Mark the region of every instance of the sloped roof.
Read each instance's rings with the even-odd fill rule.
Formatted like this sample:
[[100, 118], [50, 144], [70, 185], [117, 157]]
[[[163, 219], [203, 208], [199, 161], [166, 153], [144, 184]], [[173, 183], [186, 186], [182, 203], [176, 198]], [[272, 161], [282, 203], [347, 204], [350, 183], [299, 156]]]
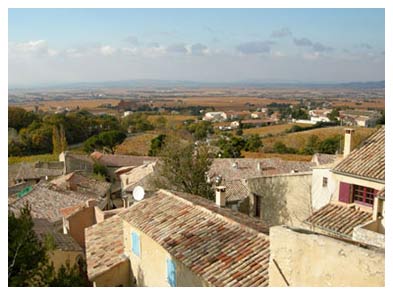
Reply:
[[157, 160], [157, 157], [137, 156], [122, 155], [114, 154], [116, 155], [110, 154], [105, 154], [97, 152], [93, 152], [91, 155], [92, 158], [96, 160], [103, 165], [110, 167], [136, 166], [139, 166], [144, 164], [148, 162], [152, 162]]
[[111, 183], [105, 181], [101, 181], [93, 178], [85, 173], [81, 171], [75, 171], [70, 173], [56, 178], [50, 182], [58, 187], [65, 190], [70, 189], [70, 187], [74, 187], [76, 191], [87, 193], [95, 194], [101, 197], [105, 196], [111, 186]]
[[17, 175], [16, 174], [15, 179], [20, 180], [38, 179], [43, 178], [46, 176], [50, 177], [59, 176], [63, 174], [63, 169], [51, 168], [40, 168], [34, 167], [34, 164], [24, 163], [22, 163], [19, 168]]
[[191, 270], [213, 286], [268, 286], [269, 242], [267, 234], [268, 228], [260, 221], [226, 208], [219, 208], [212, 202], [198, 196], [183, 193], [160, 190], [153, 197], [143, 200], [117, 215], [150, 237]]
[[333, 204], [331, 202], [315, 212], [309, 217], [305, 221], [305, 223], [316, 227], [336, 235], [343, 236], [348, 238], [352, 238], [352, 234], [353, 230], [356, 226], [360, 225], [372, 220], [372, 213], [364, 211], [354, 207], [349, 207], [346, 205]]
[[145, 164], [137, 167], [128, 172], [123, 174], [129, 181], [129, 184], [123, 189], [126, 191], [132, 192], [135, 187], [139, 185], [141, 185], [146, 190], [150, 189], [149, 184], [149, 179], [150, 177], [154, 172], [155, 161], [154, 163]]
[[[301, 172], [311, 171], [311, 167], [315, 167], [315, 163], [298, 161], [287, 161], [277, 158], [240, 158], [232, 159], [226, 158], [224, 159], [214, 159], [211, 167], [209, 171], [209, 176], [212, 178], [219, 175], [227, 181], [242, 179], [246, 179], [258, 177], [291, 173], [294, 170]], [[261, 170], [258, 170], [258, 162], [260, 165]], [[237, 168], [235, 168], [236, 162], [237, 164]]]
[[124, 239], [122, 219], [119, 216], [115, 215], [101, 222], [85, 229], [87, 272], [90, 280], [101, 274], [122, 262], [128, 259], [124, 254]]
[[40, 240], [43, 241], [46, 235], [50, 235], [53, 237], [56, 248], [65, 251], [75, 251], [83, 253], [83, 250], [71, 236], [59, 232], [55, 230], [54, 226], [46, 219], [40, 218], [34, 218], [33, 220], [34, 224], [33, 229], [37, 235]]
[[[16, 201], [9, 205], [9, 209], [16, 214], [19, 214], [20, 209], [24, 207], [27, 201], [31, 208], [31, 214], [33, 218], [44, 218], [53, 223], [62, 219], [60, 209], [77, 205], [82, 204], [91, 199], [92, 199], [92, 195], [68, 190], [62, 190], [49, 183], [40, 183], [34, 186], [33, 190], [23, 197], [16, 200]], [[103, 200], [97, 196], [96, 199], [99, 202]]]
[[363, 142], [361, 146], [353, 150], [346, 158], [333, 168], [333, 172], [349, 174], [356, 176], [368, 178], [383, 182], [385, 181], [385, 127], [383, 126]]
[[314, 154], [312, 159], [311, 161], [315, 163], [317, 165], [325, 165], [333, 163], [337, 160], [338, 156], [339, 155], [331, 154], [315, 153], [317, 154]]
[[220, 185], [224, 185], [226, 188], [225, 197], [226, 195], [226, 201], [229, 202], [241, 201], [247, 198], [250, 192], [249, 188], [244, 184], [243, 180], [233, 180], [231, 181], [225, 181]]

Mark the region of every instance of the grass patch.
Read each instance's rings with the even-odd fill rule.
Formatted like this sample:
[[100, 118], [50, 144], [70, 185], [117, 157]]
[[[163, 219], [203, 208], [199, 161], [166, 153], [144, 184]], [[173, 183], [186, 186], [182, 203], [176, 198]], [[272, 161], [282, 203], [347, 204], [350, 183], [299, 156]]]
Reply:
[[292, 127], [292, 126], [297, 125], [301, 127], [307, 127], [312, 125], [299, 123], [293, 124], [294, 123], [290, 123], [288, 124], [284, 124], [274, 125], [262, 127], [257, 128], [243, 129], [243, 134], [247, 135], [250, 134], [257, 134], [261, 136], [261, 137], [265, 136], [269, 134], [276, 135], [284, 132]]
[[54, 161], [58, 161], [58, 156], [51, 154], [38, 154], [40, 155], [22, 156], [19, 157], [17, 156], [8, 157], [8, 164], [10, 165], [19, 163], [24, 162], [33, 162], [40, 161], [45, 162]]
[[128, 138], [121, 144], [116, 148], [116, 154], [130, 155], [143, 156], [147, 156], [148, 154], [149, 149], [150, 151], [151, 140], [157, 136], [158, 134], [154, 132], [147, 132], [145, 133], [133, 136]]

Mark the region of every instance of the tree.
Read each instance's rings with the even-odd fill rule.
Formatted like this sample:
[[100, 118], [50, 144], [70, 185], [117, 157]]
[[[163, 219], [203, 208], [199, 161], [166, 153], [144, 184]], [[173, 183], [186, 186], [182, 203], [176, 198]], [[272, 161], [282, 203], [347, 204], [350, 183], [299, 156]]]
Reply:
[[164, 144], [166, 136], [165, 134], [161, 134], [151, 140], [151, 144], [150, 149], [148, 153], [149, 156], [157, 156], [160, 152]]
[[56, 125], [53, 126], [52, 135], [52, 147], [53, 145], [52, 151], [54, 155], [58, 155], [62, 152], [61, 149], [61, 142], [59, 130]]
[[337, 108], [333, 108], [333, 110], [326, 116], [328, 117], [330, 121], [338, 121], [339, 113], [339, 109]]
[[319, 152], [321, 153], [334, 154], [339, 151], [340, 146], [341, 136], [339, 135], [337, 135], [333, 137], [330, 137], [322, 141], [319, 146]]
[[63, 125], [60, 125], [60, 140], [61, 152], [66, 151], [68, 146], [65, 132]]
[[260, 136], [257, 134], [252, 134], [248, 139], [245, 146], [245, 150], [248, 151], [257, 152], [263, 145]]
[[112, 130], [114, 131], [108, 131], [102, 132], [98, 135], [93, 136], [88, 139], [84, 142], [84, 151], [88, 153], [92, 152], [97, 149], [109, 149], [112, 154], [113, 154], [117, 145], [123, 142], [127, 135], [123, 132], [119, 131]]
[[157, 170], [151, 181], [156, 188], [161, 188], [194, 194], [210, 199], [213, 199], [214, 196], [211, 184], [207, 183], [206, 176], [212, 163], [213, 158], [207, 146], [203, 144], [196, 146], [192, 143], [183, 141], [181, 139], [173, 137], [166, 140], [163, 149], [159, 154], [160, 160], [157, 164]]
[[34, 113], [32, 112], [28, 112], [24, 109], [19, 107], [9, 107], [8, 110], [8, 127], [16, 129], [18, 131], [23, 128], [25, 128], [29, 126], [33, 121], [38, 120], [38, 116]]
[[221, 138], [218, 142], [218, 146], [220, 147], [221, 151], [221, 157], [226, 158], [237, 158], [241, 157], [241, 150], [244, 149], [246, 142], [242, 137], [231, 136], [228, 138]]
[[309, 137], [308, 136], [307, 142], [303, 150], [304, 155], [305, 154], [312, 155], [318, 152], [320, 143], [319, 138], [318, 136], [314, 134]]
[[284, 154], [296, 154], [296, 149], [288, 147], [282, 142], [281, 141], [277, 141], [273, 146], [273, 149], [275, 153]]
[[28, 204], [20, 210], [19, 218], [10, 211], [8, 215], [8, 286], [88, 286], [88, 281], [86, 278], [86, 265], [84, 260], [80, 260], [78, 265], [71, 265], [69, 261], [56, 272], [53, 265], [49, 259], [49, 252], [55, 248], [53, 237], [49, 235], [41, 242], [38, 238], [33, 229], [34, 224], [30, 213], [31, 210]]
[[209, 134], [213, 134], [213, 127], [211, 122], [207, 121], [199, 121], [201, 122], [193, 123], [189, 124], [187, 128], [188, 131], [193, 134], [194, 138], [197, 140], [204, 140]]

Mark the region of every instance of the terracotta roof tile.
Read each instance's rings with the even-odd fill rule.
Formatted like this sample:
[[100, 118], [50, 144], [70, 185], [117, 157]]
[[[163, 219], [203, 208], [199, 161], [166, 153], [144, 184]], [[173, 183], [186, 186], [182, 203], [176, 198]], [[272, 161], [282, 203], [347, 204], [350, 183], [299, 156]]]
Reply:
[[268, 286], [269, 239], [265, 234], [269, 230], [260, 221], [226, 208], [219, 208], [212, 202], [197, 196], [183, 193], [160, 190], [152, 197], [136, 204], [119, 214], [118, 216], [137, 228], [156, 241], [172, 255], [181, 261], [192, 271], [214, 286], [229, 286], [233, 285], [246, 286]]
[[385, 182], [385, 127], [383, 126], [363, 142], [361, 146], [352, 151], [346, 158], [333, 168], [333, 172], [351, 174], [357, 176], [369, 178]]
[[116, 215], [109, 218], [104, 221], [93, 226], [85, 229], [86, 250], [87, 270], [88, 276], [91, 281], [93, 279], [98, 275], [103, 273], [118, 264], [129, 259], [123, 255], [124, 251], [124, 240], [122, 219]]
[[135, 166], [139, 166], [147, 163], [148, 162], [152, 162], [157, 160], [158, 159], [154, 157], [140, 156], [135, 156], [112, 154], [104, 154], [97, 152], [93, 152], [91, 155], [92, 158], [96, 160], [103, 165], [111, 167]]
[[365, 223], [372, 220], [372, 213], [366, 212], [354, 207], [349, 207], [346, 205], [328, 204], [323, 207], [312, 214], [311, 216], [306, 219], [305, 223], [319, 228], [337, 235], [352, 238], [352, 233], [353, 229], [357, 226]]

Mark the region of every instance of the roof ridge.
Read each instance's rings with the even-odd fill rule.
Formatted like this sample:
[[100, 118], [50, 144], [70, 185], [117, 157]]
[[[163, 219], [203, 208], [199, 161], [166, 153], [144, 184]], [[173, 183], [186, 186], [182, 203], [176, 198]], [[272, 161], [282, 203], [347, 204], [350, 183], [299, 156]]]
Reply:
[[[199, 209], [211, 215], [224, 221], [239, 227], [253, 234], [259, 235], [264, 238], [268, 240], [270, 240], [269, 239], [268, 235], [264, 233], [250, 227], [230, 217], [226, 216], [223, 215], [218, 212], [215, 212], [201, 205], [193, 203], [193, 202], [175, 194], [173, 192], [163, 189], [161, 189], [157, 192], [161, 192], [167, 195], [175, 198], [178, 199], [183, 202]], [[224, 210], [226, 209], [229, 210], [231, 209], [225, 208], [219, 208]], [[201, 198], [203, 197], [197, 196]], [[244, 216], [247, 217], [249, 216]]]

